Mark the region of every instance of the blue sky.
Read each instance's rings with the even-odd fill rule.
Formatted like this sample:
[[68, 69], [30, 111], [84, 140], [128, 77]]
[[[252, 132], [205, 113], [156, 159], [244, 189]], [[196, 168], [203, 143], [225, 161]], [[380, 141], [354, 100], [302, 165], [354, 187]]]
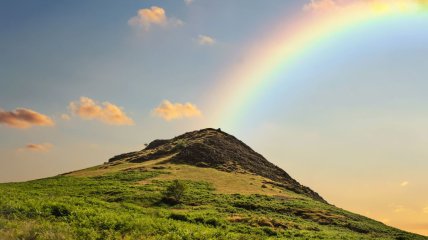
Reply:
[[[245, 61], [246, 47], [264, 39], [273, 25], [292, 23], [308, 1], [222, 1], [194, 0], [190, 5], [181, 0], [171, 1], [35, 1], [5, 0], [0, 2], [0, 110], [10, 117], [17, 108], [25, 108], [49, 117], [55, 125], [33, 126], [24, 129], [4, 122], [0, 126], [0, 182], [28, 180], [57, 174], [103, 163], [116, 154], [141, 149], [145, 143], [157, 138], [169, 138], [188, 131], [206, 127], [221, 127], [247, 143], [302, 183], [314, 189], [331, 202], [339, 206], [408, 230], [428, 234], [428, 196], [425, 190], [428, 186], [427, 170], [428, 112], [427, 106], [428, 46], [428, 19], [426, 14], [387, 22], [381, 22], [347, 32], [301, 56], [278, 84], [264, 90], [241, 119], [238, 126], [220, 122], [213, 126], [206, 126], [212, 116], [207, 99], [223, 98], [212, 95], [225, 72]], [[154, 6], [164, 9], [166, 19], [162, 24], [134, 25], [128, 23], [142, 9], [150, 9]], [[122, 114], [133, 122], [111, 120], [107, 106], [118, 107]], [[83, 112], [81, 97], [92, 98], [91, 113]], [[165, 114], [154, 109], [166, 108], [163, 100], [168, 100], [175, 112]], [[200, 36], [209, 37], [213, 42], [200, 43]], [[319, 0], [311, 3], [336, 2], [331, 0]], [[37, 144], [39, 149], [30, 148], [30, 144]], [[73, 111], [71, 103], [77, 106]]]

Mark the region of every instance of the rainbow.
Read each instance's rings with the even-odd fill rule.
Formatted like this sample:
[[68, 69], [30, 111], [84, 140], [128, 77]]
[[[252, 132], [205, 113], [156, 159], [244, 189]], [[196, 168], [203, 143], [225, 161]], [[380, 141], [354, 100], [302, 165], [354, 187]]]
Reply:
[[[243, 64], [228, 70], [220, 77], [218, 85], [211, 96], [216, 96], [215, 100], [211, 99], [212, 124], [216, 126], [229, 127], [239, 123], [260, 95], [276, 85], [280, 75], [282, 80], [286, 79], [287, 72], [293, 68], [297, 60], [306, 55], [310, 55], [313, 50], [339, 37], [352, 32], [356, 29], [367, 27], [374, 23], [385, 21], [397, 20], [423, 14], [425, 15], [428, 1], [422, 0], [393, 0], [350, 1], [342, 0], [340, 5], [322, 4], [323, 2], [334, 3], [330, 0], [318, 0], [306, 5], [304, 10], [290, 21], [290, 19], [283, 21], [271, 30], [265, 39], [248, 45]], [[283, 24], [287, 21], [291, 24]]]

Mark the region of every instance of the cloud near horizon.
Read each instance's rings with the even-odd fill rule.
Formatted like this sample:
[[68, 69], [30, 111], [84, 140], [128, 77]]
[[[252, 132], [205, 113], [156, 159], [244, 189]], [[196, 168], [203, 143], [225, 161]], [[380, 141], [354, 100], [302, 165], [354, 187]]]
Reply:
[[215, 39], [209, 36], [205, 35], [199, 35], [197, 39], [198, 44], [201, 45], [214, 45], [216, 43]]
[[155, 6], [151, 6], [153, 7], [140, 9], [137, 11], [137, 15], [128, 20], [128, 24], [131, 26], [141, 27], [143, 30], [148, 31], [154, 25], [163, 26], [161, 27], [170, 26], [180, 26], [184, 24], [181, 20], [174, 18], [169, 18], [166, 16], [166, 12], [163, 8]]
[[156, 116], [161, 118], [167, 121], [175, 120], [176, 119], [191, 118], [198, 117], [202, 116], [202, 112], [197, 108], [197, 106], [191, 103], [172, 103], [168, 100], [164, 100], [158, 107], [153, 110], [153, 114]]
[[5, 111], [0, 108], [0, 124], [3, 124], [9, 127], [16, 128], [25, 129], [30, 128], [34, 126], [53, 126], [54, 122], [51, 118], [43, 114], [37, 112], [30, 109], [22, 108], [18, 108], [13, 111]]
[[72, 113], [78, 116], [83, 119], [87, 120], [91, 120], [95, 119], [110, 125], [134, 125], [134, 121], [126, 115], [122, 108], [109, 102], [105, 102], [101, 104], [99, 104], [92, 99], [85, 97], [81, 97], [79, 101], [69, 103], [69, 108], [71, 109]]
[[27, 144], [24, 148], [20, 149], [22, 150], [37, 152], [49, 152], [53, 147], [54, 146], [50, 143], [45, 143], [41, 144]]

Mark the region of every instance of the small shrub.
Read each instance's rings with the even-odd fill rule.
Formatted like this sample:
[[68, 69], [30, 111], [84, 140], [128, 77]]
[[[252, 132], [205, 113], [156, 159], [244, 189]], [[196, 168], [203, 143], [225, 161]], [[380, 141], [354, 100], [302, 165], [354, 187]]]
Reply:
[[394, 239], [399, 240], [409, 240], [410, 238], [403, 235], [404, 236], [398, 236]]
[[262, 227], [262, 230], [269, 236], [276, 236], [279, 234], [271, 228], [267, 227]]
[[349, 223], [345, 225], [345, 227], [355, 232], [366, 234], [370, 232], [368, 229], [364, 228], [365, 227], [359, 224], [353, 223]]
[[71, 212], [70, 211], [67, 207], [67, 206], [60, 204], [56, 204], [48, 207], [51, 215], [55, 216], [56, 217], [62, 217], [69, 216]]
[[196, 217], [195, 219], [194, 217], [194, 222], [199, 223], [204, 223], [205, 222], [204, 218], [200, 217]]
[[174, 220], [184, 221], [188, 221], [188, 217], [184, 214], [178, 213], [170, 213], [172, 214], [168, 217]]
[[208, 219], [204, 222], [208, 225], [210, 225], [216, 227], [222, 226], [223, 224], [221, 220], [215, 218], [212, 218]]
[[258, 226], [264, 227], [262, 226], [269, 227], [273, 227], [273, 225], [270, 219], [264, 218], [258, 218], [254, 220], [254, 223]]
[[187, 147], [189, 145], [183, 140], [179, 140], [176, 145], [176, 148], [179, 149], [183, 149]]
[[181, 203], [181, 200], [184, 195], [186, 190], [186, 186], [183, 182], [178, 180], [174, 180], [167, 188], [165, 192], [164, 193], [163, 201], [169, 204], [176, 204]]
[[166, 169], [166, 167], [164, 166], [154, 166], [151, 168], [159, 170], [162, 169]]

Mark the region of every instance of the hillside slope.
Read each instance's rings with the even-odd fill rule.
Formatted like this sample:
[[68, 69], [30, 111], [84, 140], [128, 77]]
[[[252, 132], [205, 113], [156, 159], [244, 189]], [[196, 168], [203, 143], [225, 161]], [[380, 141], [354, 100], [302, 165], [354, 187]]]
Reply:
[[161, 158], [168, 158], [163, 163], [185, 164], [207, 168], [214, 168], [222, 171], [231, 172], [246, 173], [261, 176], [271, 180], [282, 187], [295, 192], [303, 194], [319, 201], [326, 202], [323, 198], [309, 188], [302, 185], [292, 178], [282, 169], [276, 166], [267, 160], [244, 143], [233, 136], [219, 130], [212, 129], [208, 128], [197, 131], [189, 132], [169, 140], [156, 140], [152, 142], [143, 150], [116, 156], [108, 161], [112, 163], [117, 161], [128, 162], [143, 162], [149, 160]]
[[[0, 239], [181, 239], [428, 239], [428, 238], [396, 229], [362, 216], [335, 207], [327, 203], [315, 192], [292, 179], [286, 172], [272, 164], [235, 137], [214, 129], [206, 129], [187, 133], [169, 140], [156, 140], [149, 144], [144, 150], [120, 155], [111, 159], [105, 164], [55, 177], [20, 183], [0, 184]], [[177, 178], [184, 189], [184, 193], [177, 203], [165, 202], [165, 192]]]

